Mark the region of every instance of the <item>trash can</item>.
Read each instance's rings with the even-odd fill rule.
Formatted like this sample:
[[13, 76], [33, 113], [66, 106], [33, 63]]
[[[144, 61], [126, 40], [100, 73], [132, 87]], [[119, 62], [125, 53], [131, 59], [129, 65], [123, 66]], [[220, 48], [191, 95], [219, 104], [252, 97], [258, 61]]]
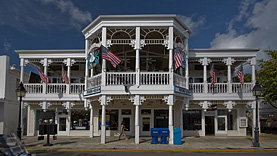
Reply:
[[168, 136], [169, 138], [169, 129], [167, 128], [160, 128], [160, 133], [161, 139], [160, 144], [168, 144], [167, 139]]
[[159, 144], [158, 139], [158, 138], [160, 135], [160, 130], [157, 128], [151, 128], [151, 133], [152, 139], [151, 144]]
[[181, 133], [181, 129], [179, 128], [175, 128], [173, 129], [174, 137], [174, 145], [181, 145], [182, 143], [181, 138], [182, 140]]

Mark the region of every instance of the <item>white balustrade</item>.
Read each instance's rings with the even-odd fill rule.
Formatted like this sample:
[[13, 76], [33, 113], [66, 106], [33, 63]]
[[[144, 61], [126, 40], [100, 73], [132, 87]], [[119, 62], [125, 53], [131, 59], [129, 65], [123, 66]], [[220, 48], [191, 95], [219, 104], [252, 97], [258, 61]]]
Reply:
[[101, 73], [99, 74], [94, 76], [90, 78], [88, 78], [88, 87], [86, 88], [92, 88], [97, 86], [101, 86], [101, 80], [102, 74]]
[[241, 85], [241, 83], [232, 83], [232, 92], [235, 93], [241, 93], [239, 92], [244, 93], [251, 93], [253, 88], [253, 84], [251, 83], [244, 83], [244, 85]]
[[66, 84], [62, 83], [63, 84], [55, 83], [48, 83], [47, 88], [47, 93], [66, 93]]
[[170, 76], [169, 72], [141, 72], [140, 75], [140, 84], [143, 85], [169, 85], [169, 74]]
[[216, 83], [213, 85], [210, 84], [212, 83], [208, 83], [208, 93], [228, 93], [228, 84], [226, 83]]
[[73, 94], [77, 94], [82, 93], [85, 89], [85, 84], [83, 83], [71, 83], [70, 88], [70, 93]]
[[174, 73], [174, 85], [177, 86], [184, 88], [186, 88], [186, 78], [180, 75]]
[[27, 84], [24, 84], [25, 90], [26, 88], [27, 93], [34, 94], [39, 94], [43, 92], [43, 85], [40, 83], [31, 83]]
[[106, 77], [106, 81], [107, 85], [123, 85], [125, 84], [132, 85], [136, 84], [136, 73], [134, 72], [108, 72]]
[[203, 93], [204, 91], [204, 83], [190, 83], [189, 86], [189, 90], [192, 90], [192, 93]]

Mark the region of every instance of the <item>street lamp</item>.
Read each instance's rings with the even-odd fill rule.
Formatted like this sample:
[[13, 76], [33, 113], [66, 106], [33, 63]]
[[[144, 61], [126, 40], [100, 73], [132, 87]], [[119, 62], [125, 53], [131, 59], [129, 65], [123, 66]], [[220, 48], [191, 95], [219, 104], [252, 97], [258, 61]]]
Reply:
[[259, 134], [258, 119], [258, 100], [257, 102], [258, 96], [260, 96], [262, 92], [262, 88], [257, 80], [256, 83], [252, 90], [253, 96], [257, 97], [256, 98], [256, 124], [254, 132], [254, 140], [253, 147], [260, 147], [259, 142]]
[[17, 95], [17, 97], [21, 98], [20, 99], [19, 110], [19, 118], [18, 122], [17, 135], [20, 140], [21, 140], [21, 131], [22, 133], [21, 128], [21, 109], [22, 97], [25, 97], [26, 91], [24, 87], [22, 82], [20, 82], [20, 83], [16, 90], [15, 91]]

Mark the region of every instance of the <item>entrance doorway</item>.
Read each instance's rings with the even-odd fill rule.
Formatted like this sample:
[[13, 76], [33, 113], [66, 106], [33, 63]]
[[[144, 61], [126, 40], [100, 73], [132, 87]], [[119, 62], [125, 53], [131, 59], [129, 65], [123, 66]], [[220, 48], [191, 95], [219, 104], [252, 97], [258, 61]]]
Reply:
[[68, 125], [67, 127], [68, 121], [67, 122], [68, 118], [67, 116], [59, 116], [58, 119], [58, 135], [69, 135], [69, 134]]
[[214, 116], [205, 116], [205, 135], [215, 135], [215, 129], [214, 120]]

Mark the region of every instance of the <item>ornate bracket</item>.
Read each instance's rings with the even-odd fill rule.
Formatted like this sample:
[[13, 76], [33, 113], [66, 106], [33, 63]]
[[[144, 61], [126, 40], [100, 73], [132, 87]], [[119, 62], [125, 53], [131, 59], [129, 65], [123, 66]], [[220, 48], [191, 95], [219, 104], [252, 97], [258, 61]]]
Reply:
[[[172, 95], [169, 95], [165, 96], [164, 97], [162, 100], [166, 101], [164, 102], [167, 103], [167, 105], [174, 105], [174, 104], [176, 101], [176, 97]], [[170, 98], [172, 98], [172, 102], [171, 104]]]
[[146, 45], [145, 40], [140, 40], [140, 46], [141, 48], [145, 46]]
[[203, 67], [205, 65], [206, 66], [211, 63], [209, 62], [212, 62], [211, 59], [203, 58], [204, 59], [200, 59], [199, 61], [202, 65]]
[[133, 105], [141, 105], [142, 103], [143, 102], [147, 99], [143, 96], [139, 95], [136, 96], [130, 96], [130, 99], [129, 100], [135, 104]]
[[42, 101], [44, 102], [40, 102], [39, 104], [40, 108], [41, 106], [43, 110], [45, 113], [49, 106], [50, 107], [52, 104], [50, 102]]
[[106, 47], [110, 47], [112, 44], [111, 40], [107, 40], [106, 43]]
[[76, 63], [75, 59], [73, 59], [67, 58], [69, 59], [64, 59], [63, 63], [67, 66], [71, 66], [75, 63]]
[[62, 104], [63, 108], [64, 106], [66, 110], [69, 111], [69, 109], [71, 109], [75, 104], [70, 102], [66, 102]]
[[223, 105], [226, 107], [227, 107], [228, 111], [231, 112], [232, 108], [236, 105], [238, 105], [233, 101], [224, 101]]
[[233, 58], [227, 58], [223, 59], [222, 63], [223, 62], [227, 65], [232, 65], [235, 61], [235, 59]]
[[168, 48], [169, 44], [169, 40], [164, 40], [163, 44], [161, 44]]
[[110, 97], [112, 96], [100, 96], [98, 100], [99, 101], [101, 105], [108, 105], [108, 103], [112, 100], [114, 100]]
[[199, 103], [199, 107], [200, 105], [204, 110], [205, 112], [212, 104], [213, 103], [206, 101], [202, 101]]
[[[39, 62], [44, 66], [48, 66], [52, 63], [53, 63], [51, 59], [43, 59]], [[44, 61], [47, 60], [47, 62]]]
[[130, 47], [135, 47], [136, 43], [136, 40], [131, 40], [130, 44], [128, 44], [132, 46]]

